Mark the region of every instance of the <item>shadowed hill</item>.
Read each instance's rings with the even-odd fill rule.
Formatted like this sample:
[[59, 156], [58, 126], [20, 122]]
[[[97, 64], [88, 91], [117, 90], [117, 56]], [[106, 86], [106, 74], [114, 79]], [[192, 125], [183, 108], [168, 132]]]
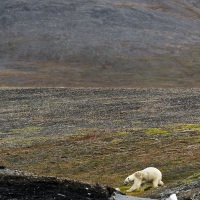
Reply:
[[165, 87], [178, 86], [189, 87], [200, 86], [198, 74], [200, 71], [200, 4], [198, 0], [187, 1], [185, 0], [165, 0], [157, 1], [137, 0], [133, 2], [125, 0], [88, 0], [84, 1], [76, 0], [71, 0], [67, 1], [63, 0], [54, 1], [50, 0], [35, 1], [19, 0], [14, 1], [10, 0], [1, 0], [0, 9], [0, 86], [79, 86], [144, 87]]

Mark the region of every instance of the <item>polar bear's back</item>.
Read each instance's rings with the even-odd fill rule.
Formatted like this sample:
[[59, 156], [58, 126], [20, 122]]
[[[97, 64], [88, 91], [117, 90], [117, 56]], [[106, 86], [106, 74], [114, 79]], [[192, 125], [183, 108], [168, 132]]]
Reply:
[[154, 167], [147, 167], [149, 168], [145, 168], [145, 169], [141, 171], [148, 174], [149, 174], [149, 179], [156, 179], [154, 178], [161, 180], [162, 178], [162, 173], [160, 172], [161, 171]]

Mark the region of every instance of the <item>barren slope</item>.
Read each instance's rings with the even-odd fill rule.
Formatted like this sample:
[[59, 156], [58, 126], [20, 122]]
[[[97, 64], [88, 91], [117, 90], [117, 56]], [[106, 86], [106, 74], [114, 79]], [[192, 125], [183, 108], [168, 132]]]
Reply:
[[199, 74], [200, 70], [200, 50], [199, 46], [200, 42], [200, 6], [198, 0], [187, 1], [185, 0], [162, 0], [158, 1], [136, 0], [132, 2], [127, 0], [85, 0], [84, 2], [80, 0], [59, 0], [55, 1], [51, 0], [18, 0], [14, 1], [10, 0], [1, 0], [0, 7], [0, 86], [78, 86], [153, 87], [165, 87], [182, 86], [189, 87], [200, 86]]

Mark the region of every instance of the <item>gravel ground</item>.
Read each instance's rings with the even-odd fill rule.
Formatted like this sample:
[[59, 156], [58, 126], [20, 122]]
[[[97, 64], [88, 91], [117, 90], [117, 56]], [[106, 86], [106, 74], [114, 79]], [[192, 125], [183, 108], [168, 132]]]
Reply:
[[36, 132], [42, 135], [58, 135], [76, 133], [78, 129], [85, 128], [98, 128], [99, 130], [114, 129], [121, 127], [126, 128], [132, 128], [136, 126], [145, 127], [159, 127], [166, 124], [183, 123], [199, 123], [200, 119], [200, 89], [151, 89], [147, 90], [131, 89], [72, 89], [68, 88], [52, 89], [0, 89], [0, 121], [2, 125], [0, 131], [2, 132], [1, 137], [8, 137], [10, 132], [17, 132], [17, 129], [24, 129], [27, 127], [33, 128], [32, 132]]

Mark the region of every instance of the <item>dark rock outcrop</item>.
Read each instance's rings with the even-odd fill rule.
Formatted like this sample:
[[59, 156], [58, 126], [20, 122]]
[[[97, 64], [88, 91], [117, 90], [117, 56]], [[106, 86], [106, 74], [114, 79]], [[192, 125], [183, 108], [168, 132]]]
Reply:
[[28, 199], [30, 200], [34, 199], [41, 200], [49, 200], [53, 199], [57, 200], [66, 199], [79, 200], [77, 199], [83, 200], [87, 200], [91, 199], [98, 200], [108, 200], [115, 190], [109, 187], [96, 184], [97, 185], [91, 185], [70, 180], [60, 180], [56, 178], [52, 177], [44, 177], [24, 176], [0, 175], [0, 199], [3, 200], [11, 199], [20, 200]]
[[176, 194], [178, 200], [199, 200], [200, 198], [200, 180], [198, 179], [191, 181], [188, 183], [174, 184], [163, 187], [165, 188], [160, 188], [156, 191], [153, 191], [152, 194], [148, 195], [152, 198], [160, 199], [164, 200], [172, 194]]

